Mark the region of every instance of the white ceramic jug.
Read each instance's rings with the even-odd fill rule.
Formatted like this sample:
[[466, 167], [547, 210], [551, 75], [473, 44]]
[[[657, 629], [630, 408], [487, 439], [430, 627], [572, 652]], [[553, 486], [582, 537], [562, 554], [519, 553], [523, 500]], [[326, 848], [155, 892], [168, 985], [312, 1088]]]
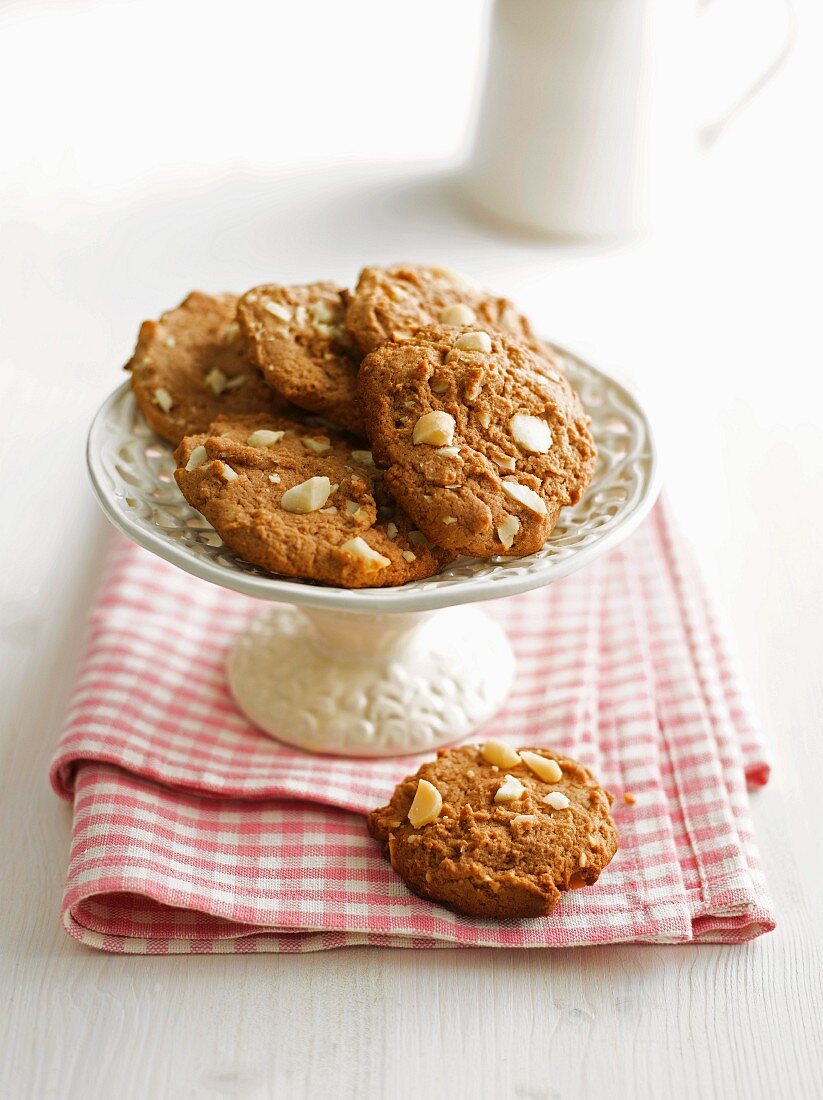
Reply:
[[[663, 212], [688, 179], [700, 138], [706, 145], [775, 72], [789, 51], [794, 28], [790, 8], [786, 38], [772, 62], [734, 103], [709, 124], [695, 118], [695, 89], [702, 77], [698, 48], [701, 21], [693, 0], [495, 0], [488, 63], [474, 145], [465, 176], [466, 192], [475, 204], [498, 219], [542, 233], [594, 239], [624, 236], [646, 229]], [[731, 53], [746, 41], [744, 28]]]

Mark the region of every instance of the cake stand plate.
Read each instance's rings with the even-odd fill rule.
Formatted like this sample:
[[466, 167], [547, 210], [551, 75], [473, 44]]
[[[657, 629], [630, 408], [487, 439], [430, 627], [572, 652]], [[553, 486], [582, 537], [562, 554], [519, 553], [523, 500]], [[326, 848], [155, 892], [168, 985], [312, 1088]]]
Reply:
[[639, 404], [621, 384], [570, 352], [556, 348], [590, 416], [599, 454], [596, 475], [582, 502], [563, 510], [548, 543], [537, 553], [524, 558], [458, 559], [437, 576], [395, 588], [349, 590], [268, 574], [233, 554], [203, 517], [186, 503], [174, 482], [172, 448], [151, 432], [135, 405], [127, 382], [105, 400], [92, 422], [87, 445], [88, 468], [98, 500], [111, 522], [135, 542], [193, 575], [275, 604], [260, 615], [235, 641], [227, 661], [228, 682], [237, 704], [253, 723], [269, 735], [311, 751], [377, 757], [418, 752], [461, 739], [484, 724], [502, 706], [514, 676], [514, 657], [503, 630], [479, 608], [464, 606], [540, 588], [579, 569], [627, 537], [650, 511], [659, 490], [659, 463], [650, 425]]

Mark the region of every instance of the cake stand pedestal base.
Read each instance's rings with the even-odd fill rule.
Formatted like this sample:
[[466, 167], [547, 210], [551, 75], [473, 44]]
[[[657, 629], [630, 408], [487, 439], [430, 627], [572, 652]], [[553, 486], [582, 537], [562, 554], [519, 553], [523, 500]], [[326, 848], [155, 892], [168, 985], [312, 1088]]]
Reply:
[[475, 607], [456, 607], [433, 612], [383, 614], [295, 608], [278, 605], [258, 616], [234, 643], [227, 660], [228, 681], [236, 702], [252, 723], [274, 738], [309, 751], [350, 756], [380, 757], [422, 752], [464, 738], [493, 716], [505, 700], [514, 675], [514, 655], [502, 628]]

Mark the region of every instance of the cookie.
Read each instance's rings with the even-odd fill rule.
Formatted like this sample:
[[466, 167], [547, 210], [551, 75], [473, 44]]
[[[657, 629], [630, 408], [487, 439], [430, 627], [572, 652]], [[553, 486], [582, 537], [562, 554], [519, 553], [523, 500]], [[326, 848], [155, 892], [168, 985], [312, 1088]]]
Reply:
[[241, 298], [238, 309], [238, 319], [246, 336], [250, 353], [271, 386], [280, 394], [301, 408], [323, 416], [334, 424], [359, 434], [364, 432], [357, 401], [356, 380], [361, 356], [353, 351], [352, 341], [344, 325], [347, 293], [328, 281], [301, 286], [264, 285], [253, 288]]
[[406, 338], [387, 341], [363, 360], [358, 385], [375, 460], [386, 468], [386, 487], [433, 543], [457, 553], [480, 557], [530, 554], [542, 548], [563, 506], [577, 503], [593, 475], [596, 453], [584, 410], [565, 377], [535, 348], [490, 330], [433, 326]]
[[176, 451], [176, 481], [187, 501], [207, 518], [227, 545], [248, 561], [270, 572], [351, 588], [399, 585], [437, 573], [451, 558], [448, 552], [431, 547], [407, 516], [386, 497], [381, 482], [382, 473], [374, 466], [371, 455], [341, 433], [328, 429], [317, 430], [297, 421], [263, 416], [219, 418], [205, 434], [185, 438]]
[[259, 371], [249, 360], [241, 333], [235, 319], [238, 297], [228, 294], [214, 296], [194, 291], [177, 307], [165, 313], [156, 321], [146, 321], [142, 324], [134, 354], [125, 367], [131, 372], [131, 384], [137, 404], [152, 430], [176, 446], [184, 436], [204, 432], [217, 416], [256, 413], [280, 414], [287, 409], [286, 403], [267, 386]]
[[536, 341], [529, 323], [508, 300], [490, 295], [472, 286], [461, 276], [444, 268], [409, 264], [402, 264], [389, 267], [365, 267], [361, 273], [347, 310], [346, 326], [365, 355], [393, 335], [408, 335], [418, 328], [436, 324], [463, 325], [476, 323], [508, 334], [531, 343]]
[[608, 810], [613, 800], [583, 765], [546, 748], [516, 751], [497, 741], [483, 746], [467, 746], [443, 752], [397, 786], [389, 804], [371, 812], [368, 822], [370, 832], [381, 844], [392, 866], [415, 894], [469, 916], [502, 919], [548, 916], [564, 891], [592, 885], [618, 849], [618, 833]]

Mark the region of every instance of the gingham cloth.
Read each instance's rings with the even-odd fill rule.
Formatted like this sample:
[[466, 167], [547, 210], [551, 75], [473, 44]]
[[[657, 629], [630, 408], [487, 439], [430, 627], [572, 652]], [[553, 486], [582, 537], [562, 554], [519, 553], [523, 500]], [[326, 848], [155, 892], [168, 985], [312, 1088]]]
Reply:
[[774, 927], [774, 917], [753, 836], [747, 785], [764, 785], [769, 775], [764, 749], [703, 585], [662, 502], [631, 540], [585, 570], [542, 590], [487, 605], [507, 628], [518, 658], [516, 684], [504, 710], [484, 732], [520, 744], [550, 744], [588, 764], [614, 793], [621, 848], [594, 888], [567, 893], [551, 918], [498, 922], [462, 918], [412, 895], [381, 855], [365, 826], [364, 812], [385, 801], [397, 781], [417, 768], [423, 758], [372, 760], [318, 757], [290, 749], [260, 734], [238, 713], [227, 691], [223, 667], [226, 647], [260, 604], [190, 577], [126, 542], [119, 542], [93, 610], [89, 644], [50, 776], [56, 793], [73, 802], [73, 835], [61, 917], [67, 931], [83, 943], [110, 951], [138, 953], [299, 952], [350, 945], [540, 947], [634, 942], [742, 942]]

